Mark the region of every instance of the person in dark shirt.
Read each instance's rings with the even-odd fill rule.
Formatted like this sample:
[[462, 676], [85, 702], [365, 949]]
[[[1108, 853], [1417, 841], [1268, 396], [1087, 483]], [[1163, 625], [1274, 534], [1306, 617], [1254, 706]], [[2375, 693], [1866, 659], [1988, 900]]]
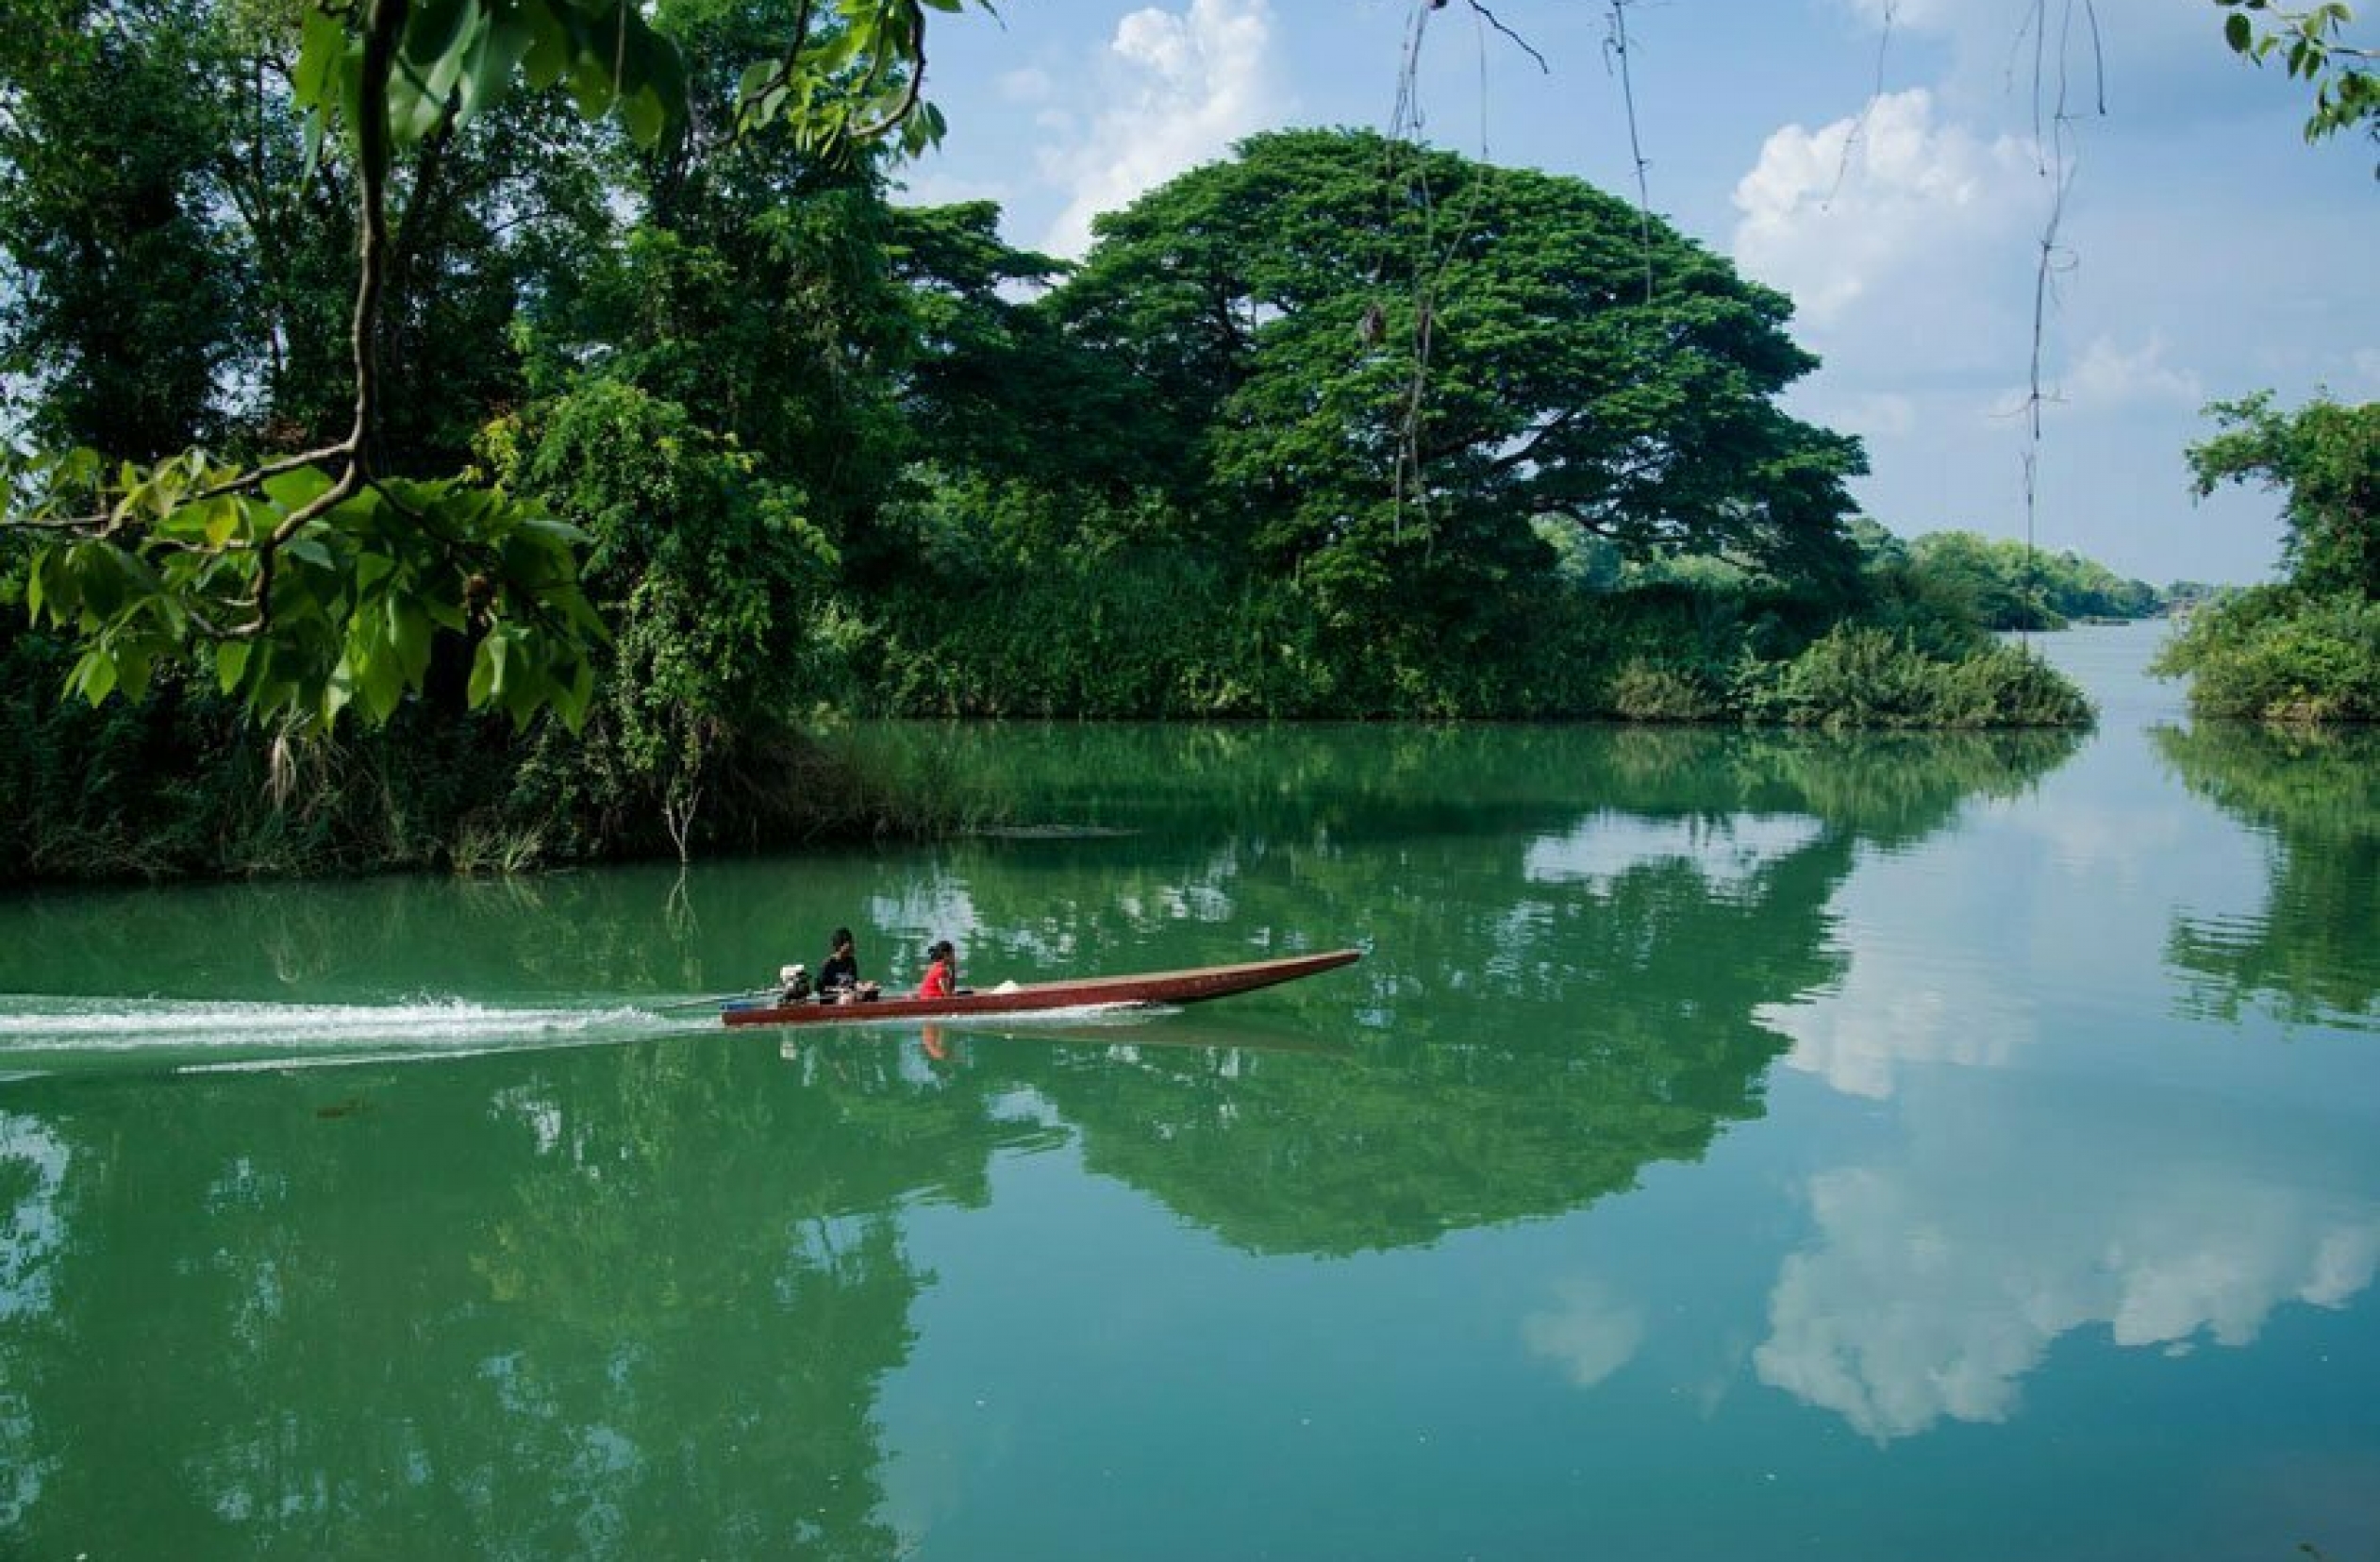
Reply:
[[853, 1002], [878, 996], [878, 985], [860, 979], [853, 933], [846, 927], [839, 927], [832, 934], [830, 954], [819, 972], [818, 988], [822, 1002]]

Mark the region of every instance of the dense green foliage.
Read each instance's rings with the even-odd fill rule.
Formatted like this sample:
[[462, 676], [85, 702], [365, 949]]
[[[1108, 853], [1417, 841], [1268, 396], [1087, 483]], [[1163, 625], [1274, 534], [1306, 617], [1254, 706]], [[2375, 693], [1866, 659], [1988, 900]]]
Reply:
[[1191, 172], [1097, 222], [1091, 255], [1051, 302], [1075, 341], [1127, 365], [1149, 410], [1143, 435], [1171, 458], [1162, 480], [1197, 529], [1265, 571], [1295, 574], [1333, 616], [1407, 625], [1451, 596], [1543, 571], [1533, 517], [1562, 518], [1635, 554], [1721, 551], [1803, 578], [1848, 569], [1843, 478], [1865, 469], [1856, 443], [1787, 418], [1773, 398], [1816, 364], [1784, 334], [1789, 304], [1662, 224], [1643, 250], [1634, 211], [1577, 181], [1415, 149], [1353, 131], [1295, 131], [1252, 137], [1232, 160]]
[[[220, 35], [198, 4], [164, 3], [132, 8], [132, 25], [102, 26], [71, 0], [29, 0], [0, 31], [0, 79], [8, 87], [0, 119], [0, 241], [11, 263], [8, 307], [0, 323], [0, 374], [28, 386], [26, 422], [41, 440], [66, 445], [109, 445], [117, 454], [147, 460], [206, 438], [216, 430], [215, 378], [235, 354], [243, 324], [239, 307], [251, 283], [225, 243], [226, 186], [216, 172], [213, 143], [228, 125], [224, 99], [192, 92], [185, 83], [215, 75], [226, 63]], [[150, 286], [170, 274], [176, 286]]]
[[2202, 714], [2291, 722], [2380, 722], [2380, 603], [2350, 593], [2309, 593], [2288, 585], [2261, 586], [2192, 616], [2184, 630], [2161, 654], [2156, 670], [2167, 675], [2187, 675], [2192, 709]]
[[[88, 6], [56, 0], [42, 33], [8, 33], [0, 234], [36, 284], [0, 301], [8, 362], [29, 390], [26, 432], [151, 458], [202, 435], [239, 454], [117, 466], [85, 452], [14, 460], [14, 539], [0, 538], [0, 592], [36, 622], [0, 630], [14, 739], [0, 761], [24, 835], [12, 863], [41, 872], [499, 860], [881, 826], [899, 814], [853, 776], [828, 776], [778, 702], [802, 684], [817, 582], [835, 554], [807, 516], [865, 512], [894, 470], [882, 432], [894, 391], [851, 351], [871, 320], [897, 321], [878, 182], [832, 125], [870, 95], [903, 108], [913, 70], [876, 89], [854, 79], [787, 114], [755, 101], [745, 61], [778, 50], [786, 82], [869, 59], [871, 15], [907, 16], [896, 54], [915, 55], [914, 6], [844, 6], [839, 25], [802, 36], [793, 7], [676, 7], [667, 42], [627, 9], [595, 53], [574, 7], [394, 7], [405, 60], [391, 90], [390, 141], [375, 158], [356, 134], [364, 58], [386, 11], [130, 5], [93, 28]], [[357, 188], [377, 170], [389, 225], [369, 329], [357, 292]], [[676, 397], [715, 407], [721, 357], [734, 348], [743, 417], [694, 419]], [[422, 116], [417, 88], [459, 65], [446, 113]], [[136, 702], [99, 720], [58, 705], [58, 690]], [[528, 729], [515, 739], [455, 710], [504, 709]], [[341, 739], [305, 736], [352, 708], [373, 721]], [[132, 77], [156, 87], [132, 116], [109, 106]], [[111, 778], [96, 792], [58, 786], [79, 770]], [[395, 473], [476, 469], [425, 484]], [[324, 448], [354, 419], [356, 449]], [[296, 723], [258, 732], [241, 711]], [[129, 424], [106, 408], [157, 407]]]
[[[1778, 692], [1777, 669], [1847, 618], [1870, 623], [1898, 649], [1906, 677], [1941, 690], [1859, 706], [1876, 721], [1986, 725], [2075, 719], [2076, 699], [2038, 700], [1989, 673], [1954, 690], [1952, 670], [1986, 651], [1972, 603], [1886, 572], [1862, 572], [1841, 484], [1861, 463], [1856, 444], [1786, 418], [1773, 397], [1813, 362], [1784, 336], [1785, 303], [1663, 226], [1644, 250], [1634, 213], [1577, 183], [1420, 153], [1360, 133], [1310, 131], [1254, 137], [1232, 161], [1196, 171], [1101, 219], [1088, 261], [1002, 339], [1079, 355], [1046, 412], [1078, 461], [1065, 474], [940, 462], [923, 470], [890, 519], [908, 539], [911, 565], [861, 614], [880, 626], [856, 665], [874, 708], [902, 714], [1152, 716], [1618, 716], [1662, 720], [1844, 720], [1813, 705], [1822, 678]], [[1118, 403], [1142, 409], [1124, 439], [1107, 412]]]
[[[1, 47], [0, 233], [24, 272], [6, 331], [9, 365], [40, 386], [36, 432], [92, 441], [0, 460], [8, 525], [29, 538], [27, 607], [38, 623], [78, 642], [75, 691], [94, 701], [141, 687], [159, 659], [204, 660], [258, 720], [327, 726], [354, 703], [376, 722], [426, 685], [436, 640], [451, 636], [476, 663], [465, 703], [580, 724], [601, 624], [579, 598], [569, 530], [521, 497], [452, 475], [467, 432], [514, 376], [499, 340], [534, 282], [508, 260], [595, 225], [626, 192], [602, 175], [612, 152], [556, 111], [565, 99], [586, 124], [614, 120], [648, 161], [673, 173], [760, 146], [833, 165], [888, 136], [913, 149], [940, 134], [940, 117], [921, 103], [925, 7], [957, 11], [964, 0], [844, 0], [822, 18], [807, 5], [686, 5], [664, 19], [698, 46], [685, 50], [629, 0], [321, 0], [270, 8], [196, 0], [43, 0]], [[269, 401], [225, 433], [237, 456], [167, 451], [241, 385], [229, 289], [258, 283], [264, 323], [321, 327], [337, 314], [291, 296], [328, 272], [291, 269], [317, 246], [284, 243], [311, 190], [344, 188], [356, 249], [344, 354], [351, 416], [328, 443], [308, 436], [324, 382], [286, 367], [273, 329], [247, 335]], [[552, 177], [591, 200], [553, 201]]]
[[2283, 494], [2285, 582], [2239, 594], [2198, 611], [2156, 664], [2161, 673], [2189, 677], [2191, 707], [2202, 714], [2297, 722], [2380, 722], [2380, 402], [2349, 407], [2320, 398], [2292, 413], [2275, 411], [2267, 393], [2210, 408], [2223, 429], [2189, 451], [2195, 490], [2203, 496], [2226, 482], [2254, 483]]
[[[1856, 443], [1786, 417], [1776, 395], [1815, 362], [1786, 337], [1787, 301], [1586, 186], [1339, 131], [1270, 135], [1109, 216], [1078, 271], [1003, 244], [990, 205], [896, 209], [880, 158], [827, 125], [864, 99], [908, 112], [910, 37], [870, 86], [861, 7], [805, 42], [849, 92], [758, 111], [773, 89], [750, 68], [800, 32], [800, 6], [702, 0], [656, 8], [623, 58], [591, 59], [568, 0], [516, 35], [501, 5], [322, 12], [169, 0], [118, 6], [100, 41], [55, 50], [97, 0], [44, 0], [41, 30], [0, 46], [15, 116], [0, 149], [0, 241], [39, 285], [0, 298], [25, 432], [112, 450], [8, 457], [14, 529], [0, 536], [0, 675], [8, 715], [0, 799], [20, 804], [11, 871], [62, 873], [385, 863], [506, 863], [780, 839], [916, 818], [857, 777], [830, 775], [805, 727], [822, 714], [1549, 717], [1985, 724], [2073, 720], [2078, 709], [1983, 661], [1973, 603], [1862, 563], [1845, 530]], [[385, 146], [361, 136], [376, 38], [396, 50]], [[1890, 673], [1893, 690], [1848, 700], [1843, 666]], [[136, 75], [156, 92], [111, 120], [108, 94]], [[412, 76], [457, 70], [438, 114]], [[110, 168], [58, 151], [86, 125]]]

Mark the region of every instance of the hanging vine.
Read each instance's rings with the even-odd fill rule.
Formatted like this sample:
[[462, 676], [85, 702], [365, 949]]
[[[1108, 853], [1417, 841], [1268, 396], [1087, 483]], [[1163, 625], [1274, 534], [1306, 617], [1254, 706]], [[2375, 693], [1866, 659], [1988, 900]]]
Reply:
[[2072, 132], [2080, 116], [2070, 102], [2074, 22], [2078, 13], [2088, 21], [2094, 88], [2092, 112], [2100, 118], [2107, 114], [2104, 55], [2093, 0], [2060, 0], [2058, 38], [2054, 56], [2049, 45], [2049, 0], [2032, 0], [2025, 25], [2033, 40], [2033, 107], [2037, 173], [2050, 184], [2050, 202], [2038, 241], [2033, 294], [2027, 390], [2023, 406], [2027, 445], [2022, 458], [2025, 562], [2022, 588], [2029, 621], [2043, 616], [2039, 597], [2037, 549], [2043, 408], [2052, 398], [2046, 390], [2043, 366], [2049, 310], [2054, 300], [2055, 277], [2075, 268], [2075, 258], [2061, 245], [2066, 207], [2079, 161]]

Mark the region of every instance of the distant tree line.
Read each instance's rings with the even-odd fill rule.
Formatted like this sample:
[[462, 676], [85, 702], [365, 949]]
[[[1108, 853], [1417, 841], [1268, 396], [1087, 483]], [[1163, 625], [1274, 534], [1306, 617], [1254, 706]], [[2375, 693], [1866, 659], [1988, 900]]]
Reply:
[[1904, 544], [1895, 540], [1872, 553], [1872, 557], [1915, 571], [1992, 630], [2055, 630], [2078, 621], [2132, 621], [2164, 611], [2167, 594], [2145, 582], [2125, 577], [2074, 552], [2031, 549], [2021, 541], [1955, 530], [1922, 534]]
[[[2075, 622], [2135, 621], [2166, 612], [2174, 602], [2201, 600], [2228, 589], [2179, 582], [2163, 590], [2122, 575], [2072, 551], [2046, 552], [1957, 529], [1903, 539], [1867, 516], [1857, 516], [1846, 529], [1872, 581], [1928, 599], [1944, 617], [1995, 631], [2060, 629]], [[1613, 544], [1595, 540], [1564, 544], [1556, 538], [1563, 574], [1590, 590], [1620, 591], [1665, 584], [1721, 593], [1742, 591], [1755, 583], [1755, 573], [1721, 556], [1697, 553], [1633, 559]]]

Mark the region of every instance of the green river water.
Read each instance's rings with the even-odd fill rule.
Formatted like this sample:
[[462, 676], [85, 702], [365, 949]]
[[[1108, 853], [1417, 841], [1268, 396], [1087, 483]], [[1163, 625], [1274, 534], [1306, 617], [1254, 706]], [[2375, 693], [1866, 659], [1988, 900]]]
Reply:
[[[475, 882], [429, 879], [9, 894], [0, 915], [0, 1557], [1834, 1558], [2373, 1559], [2380, 1537], [2380, 739], [2297, 741], [2191, 723], [2141, 667], [2161, 631], [2144, 626], [2044, 640], [2103, 705], [2090, 736], [1858, 738], [1614, 728], [901, 728], [853, 739], [953, 795], [986, 829], [940, 845]], [[854, 925], [871, 975], [912, 980], [929, 938], [953, 938], [969, 982], [1157, 970], [1359, 943], [1359, 966], [1229, 1003], [1121, 1021], [734, 1034], [674, 1003], [820, 958], [834, 923]]]

